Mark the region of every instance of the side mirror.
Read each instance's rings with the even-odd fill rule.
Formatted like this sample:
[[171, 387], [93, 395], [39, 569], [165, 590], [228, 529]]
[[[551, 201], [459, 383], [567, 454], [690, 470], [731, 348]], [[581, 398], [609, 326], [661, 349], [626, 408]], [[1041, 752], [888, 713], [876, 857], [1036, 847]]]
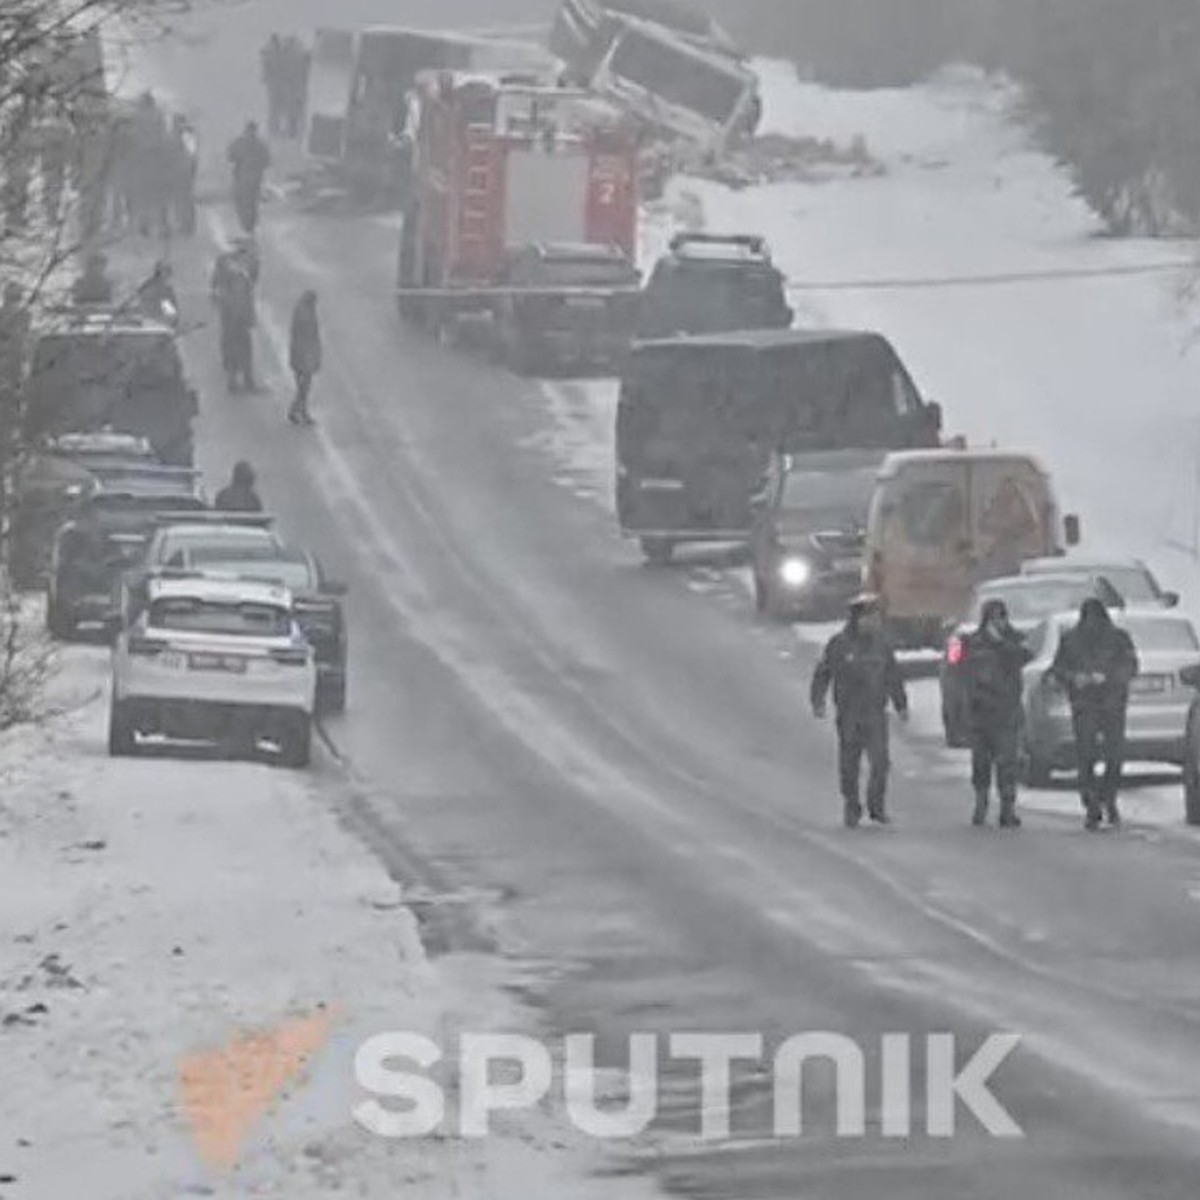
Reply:
[[1186, 686], [1196, 688], [1200, 688], [1200, 663], [1183, 668], [1179, 673], [1180, 681]]
[[940, 403], [933, 401], [929, 401], [926, 405], [927, 420], [932, 431], [940, 434], [943, 427], [943, 411]]
[[1067, 514], [1063, 520], [1064, 538], [1067, 546], [1072, 547], [1078, 546], [1081, 541], [1081, 522], [1078, 514]]
[[1169, 591], [1162, 594], [1163, 603], [1166, 608], [1177, 608], [1180, 602], [1180, 595], [1174, 591]]

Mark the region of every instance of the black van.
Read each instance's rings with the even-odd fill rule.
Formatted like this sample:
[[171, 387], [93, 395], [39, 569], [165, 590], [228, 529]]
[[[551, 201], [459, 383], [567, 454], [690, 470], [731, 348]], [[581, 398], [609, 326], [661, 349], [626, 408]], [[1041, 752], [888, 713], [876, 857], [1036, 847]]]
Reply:
[[616, 422], [616, 483], [618, 516], [624, 534], [640, 539], [646, 557], [665, 562], [679, 542], [746, 542], [754, 521], [752, 498], [759, 489], [771, 454], [846, 449], [897, 449], [938, 446], [942, 415], [937, 405], [924, 402], [888, 340], [874, 332], [776, 330], [635, 342], [622, 379]]

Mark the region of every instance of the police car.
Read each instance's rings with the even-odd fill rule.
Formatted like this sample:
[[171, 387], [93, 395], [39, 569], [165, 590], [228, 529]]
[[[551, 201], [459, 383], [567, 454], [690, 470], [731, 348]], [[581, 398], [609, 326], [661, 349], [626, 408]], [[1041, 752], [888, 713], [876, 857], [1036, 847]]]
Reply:
[[148, 580], [144, 606], [134, 621], [118, 635], [113, 651], [109, 743], [110, 755], [135, 754], [141, 735], [229, 744], [241, 752], [253, 752], [267, 742], [282, 765], [299, 768], [309, 765], [316, 686], [315, 654], [296, 622], [290, 590], [278, 585], [230, 578], [185, 574]]

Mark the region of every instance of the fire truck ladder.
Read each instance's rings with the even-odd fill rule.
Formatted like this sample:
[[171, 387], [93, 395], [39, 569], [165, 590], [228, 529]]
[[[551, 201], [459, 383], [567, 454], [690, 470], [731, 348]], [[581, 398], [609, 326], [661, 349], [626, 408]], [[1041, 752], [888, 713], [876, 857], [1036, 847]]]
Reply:
[[467, 179], [463, 194], [463, 204], [461, 226], [461, 238], [464, 245], [474, 248], [482, 247], [487, 243], [490, 213], [489, 202], [492, 192], [492, 157], [490, 143], [473, 141], [467, 147]]

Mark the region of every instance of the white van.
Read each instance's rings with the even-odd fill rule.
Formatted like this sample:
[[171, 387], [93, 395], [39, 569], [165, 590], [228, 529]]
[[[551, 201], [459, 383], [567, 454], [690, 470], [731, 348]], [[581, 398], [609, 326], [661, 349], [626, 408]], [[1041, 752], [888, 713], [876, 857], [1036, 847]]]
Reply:
[[1033, 455], [1003, 450], [938, 449], [899, 452], [888, 455], [881, 467], [868, 516], [865, 556], [865, 586], [881, 597], [890, 627], [900, 646], [940, 646], [945, 623], [960, 620], [966, 613], [974, 587], [983, 580], [1015, 574], [1026, 559], [1062, 554], [1079, 540], [1079, 518], [1071, 516], [1062, 521], [1050, 476]]

